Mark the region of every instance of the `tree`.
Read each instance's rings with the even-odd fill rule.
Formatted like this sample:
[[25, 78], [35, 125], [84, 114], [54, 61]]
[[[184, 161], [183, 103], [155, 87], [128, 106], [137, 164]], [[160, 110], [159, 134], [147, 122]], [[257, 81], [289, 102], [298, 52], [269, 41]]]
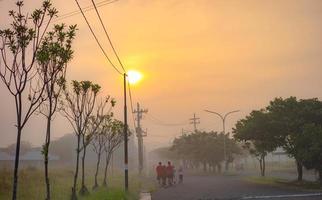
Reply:
[[[97, 96], [100, 89], [100, 86], [89, 81], [82, 81], [80, 82], [76, 81], [72, 81], [72, 85], [73, 87], [72, 91], [68, 91], [66, 87], [63, 87], [63, 91], [65, 99], [65, 101], [62, 101], [62, 110], [61, 108], [62, 113], [70, 123], [72, 127], [77, 138], [76, 158], [76, 162], [74, 178], [72, 190], [72, 200], [77, 199], [76, 191], [79, 167], [79, 155], [81, 151], [81, 141], [82, 137], [84, 138], [85, 133], [88, 126], [89, 121], [94, 108]], [[81, 191], [84, 185], [84, 181], [83, 180]]]
[[93, 189], [99, 188], [98, 187], [98, 183], [97, 179], [100, 165], [101, 160], [101, 156], [103, 152], [103, 148], [107, 142], [106, 137], [107, 139], [106, 134], [108, 131], [108, 130], [110, 127], [111, 116], [110, 115], [106, 115], [103, 120], [97, 131], [93, 133], [93, 139], [91, 143], [93, 148], [93, 150], [96, 154], [97, 156], [96, 169], [94, 177], [95, 182], [94, 183]]
[[246, 116], [246, 118], [238, 121], [233, 129], [234, 137], [236, 140], [244, 142], [244, 148], [249, 150], [249, 152], [257, 158], [260, 164], [260, 168], [261, 176], [265, 176], [265, 158], [267, 154], [275, 150], [279, 145], [280, 147], [282, 141], [281, 137], [276, 130], [278, 128], [272, 124], [274, 123], [271, 121], [270, 114], [265, 110], [260, 110], [258, 111], [252, 111], [249, 116]]
[[21, 1], [16, 1], [17, 11], [13, 10], [9, 11], [9, 15], [12, 19], [12, 21], [9, 28], [0, 30], [0, 36], [1, 40], [0, 45], [1, 58], [0, 67], [0, 78], [7, 88], [10, 94], [14, 97], [16, 114], [16, 123], [17, 133], [15, 157], [12, 198], [14, 200], [17, 198], [18, 179], [18, 175], [20, 148], [21, 137], [22, 131], [28, 121], [44, 100], [43, 98], [43, 94], [45, 87], [42, 83], [42, 79], [37, 72], [37, 67], [35, 63], [35, 59], [41, 43], [51, 20], [56, 15], [57, 9], [53, 8], [50, 0], [44, 0], [42, 4], [41, 8], [34, 10], [31, 15], [26, 14], [22, 12], [24, 3]]
[[270, 102], [270, 104], [266, 109], [271, 113], [272, 119], [279, 128], [275, 130], [283, 137], [283, 142], [282, 146], [288, 154], [296, 160], [297, 169], [298, 175], [298, 181], [301, 181], [303, 176], [303, 162], [305, 159], [305, 153], [306, 149], [302, 148], [304, 139], [306, 137], [304, 133], [304, 129], [307, 124], [314, 124], [319, 125], [322, 121], [322, 103], [315, 98], [311, 99], [297, 100], [296, 97], [290, 97], [285, 99], [281, 98], [277, 98]]
[[207, 165], [210, 170], [212, 168], [214, 172], [216, 168], [221, 172], [221, 164], [224, 160], [224, 154], [223, 141], [225, 136], [228, 144], [229, 142], [231, 160], [233, 160], [234, 154], [238, 154], [240, 150], [237, 145], [235, 141], [229, 138], [223, 134], [219, 134], [216, 132], [196, 132], [188, 135], [183, 135], [175, 139], [172, 146], [170, 150], [175, 153], [175, 155], [182, 159], [184, 164], [186, 168], [190, 165], [192, 167], [198, 168], [200, 164], [203, 166], [203, 170], [207, 172]]
[[61, 92], [64, 85], [67, 63], [71, 60], [73, 52], [71, 48], [71, 45], [74, 38], [75, 37], [76, 25], [70, 26], [67, 31], [64, 24], [60, 25], [55, 25], [53, 31], [48, 32], [43, 40], [37, 53], [36, 57], [39, 67], [38, 71], [43, 79], [45, 87], [44, 92], [44, 98], [46, 99], [40, 107], [40, 111], [45, 117], [47, 122], [45, 142], [43, 146], [42, 152], [44, 156], [45, 175], [46, 191], [46, 199], [49, 200], [51, 199], [50, 194], [50, 185], [48, 171], [48, 155], [50, 143], [51, 133], [51, 123], [55, 114], [57, 110], [58, 101], [60, 97]]
[[82, 184], [80, 192], [80, 194], [85, 195], [83, 194], [88, 194], [89, 192], [85, 184], [85, 161], [87, 149], [88, 146], [91, 142], [97, 130], [100, 126], [106, 115], [104, 111], [106, 106], [106, 104], [110, 101], [111, 106], [109, 109], [108, 114], [111, 110], [113, 106], [114, 108], [115, 103], [114, 99], [111, 99], [111, 102], [109, 97], [108, 96], [105, 100], [97, 105], [97, 111], [96, 116], [92, 116], [89, 118], [89, 122], [85, 131], [83, 132], [82, 137], [82, 146], [81, 151], [83, 151], [82, 160], [82, 165], [81, 171], [82, 169], [82, 175], [81, 180]]
[[322, 182], [322, 165], [321, 167], [322, 159], [322, 129], [321, 125], [317, 125], [312, 123], [304, 126], [303, 131], [303, 136], [301, 144], [302, 148], [302, 153], [304, 158], [303, 161], [303, 165], [308, 169], [313, 169], [317, 171], [319, 175], [319, 180], [321, 184]]
[[[114, 120], [111, 120], [110, 125], [108, 129], [105, 129], [104, 135], [106, 142], [104, 143], [105, 159], [106, 163], [105, 161], [104, 175], [103, 184], [105, 186], [107, 186], [107, 171], [110, 161], [111, 157], [114, 152], [120, 145], [124, 140], [123, 130], [124, 130], [124, 123], [116, 119], [112, 119]], [[131, 134], [131, 132], [129, 132], [128, 135], [129, 137]]]
[[[111, 110], [115, 105], [115, 100], [110, 98], [111, 97], [107, 97], [106, 100], [97, 105], [97, 112], [96, 116], [91, 116], [89, 122], [88, 127], [83, 136], [83, 145], [82, 149], [83, 153], [82, 160], [82, 185], [83, 191], [80, 192], [84, 194], [88, 192], [86, 188], [84, 183], [85, 173], [85, 159], [87, 146], [94, 140], [98, 140], [99, 146], [97, 150], [97, 146], [93, 144], [93, 149], [95, 153], [97, 153], [99, 157], [98, 161], [100, 162], [100, 158], [102, 147], [101, 141], [102, 142], [104, 142], [104, 138], [100, 135], [102, 135], [101, 130], [100, 128], [105, 125], [104, 124], [105, 120], [110, 118], [113, 114], [112, 112], [111, 114]], [[105, 110], [107, 103], [111, 104], [108, 111], [105, 114]], [[95, 177], [95, 182], [97, 186], [97, 174]], [[98, 164], [96, 174], [98, 173], [99, 162]], [[94, 144], [96, 144], [95, 141]]]

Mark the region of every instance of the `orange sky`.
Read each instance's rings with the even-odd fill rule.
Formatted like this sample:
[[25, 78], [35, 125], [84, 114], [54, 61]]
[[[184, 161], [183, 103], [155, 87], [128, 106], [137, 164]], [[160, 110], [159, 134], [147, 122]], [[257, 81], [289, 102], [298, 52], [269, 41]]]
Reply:
[[[201, 119], [200, 130], [221, 130], [221, 124], [218, 118], [201, 111], [206, 108], [221, 112], [240, 109], [240, 113], [231, 116], [226, 123], [229, 129], [235, 122], [253, 109], [258, 109], [266, 105], [273, 98], [277, 96], [287, 97], [291, 95], [301, 98], [322, 97], [322, 21], [322, 1], [317, 0], [153, 0], [120, 0], [115, 3], [99, 8], [117, 49], [127, 69], [135, 69], [144, 73], [144, 80], [132, 88], [134, 103], [141, 102], [142, 106], [149, 109], [149, 113], [165, 122], [180, 123], [193, 116], [194, 111]], [[57, 22], [71, 24], [78, 23], [78, 28], [74, 58], [68, 69], [68, 79], [91, 80], [102, 85], [104, 94], [110, 94], [119, 101], [116, 109], [117, 117], [122, 118], [122, 80], [106, 61], [90, 33], [81, 15], [77, 15]], [[12, 143], [15, 139], [14, 120], [12, 98], [1, 83], [0, 90], [2, 99], [0, 119], [1, 137], [0, 146]], [[147, 146], [154, 147], [169, 144], [173, 137], [180, 134], [182, 126], [173, 127], [157, 126], [148, 115], [142, 123], [148, 129]], [[39, 122], [41, 117], [34, 117], [24, 132], [23, 139], [36, 144], [42, 143], [44, 134], [40, 130], [45, 126]], [[72, 131], [66, 120], [58, 116], [54, 124], [54, 139]], [[74, 1], [53, 0], [61, 15], [78, 9]], [[13, 8], [13, 1], [1, 0], [0, 5], [0, 23], [1, 27], [8, 22], [7, 11]], [[105, 48], [109, 47], [94, 12], [86, 12]], [[27, 0], [25, 5], [29, 8], [35, 7], [35, 1]], [[79, 0], [82, 6], [90, 5], [90, 0]], [[193, 129], [188, 123], [183, 129]], [[134, 124], [130, 115], [130, 125]]]

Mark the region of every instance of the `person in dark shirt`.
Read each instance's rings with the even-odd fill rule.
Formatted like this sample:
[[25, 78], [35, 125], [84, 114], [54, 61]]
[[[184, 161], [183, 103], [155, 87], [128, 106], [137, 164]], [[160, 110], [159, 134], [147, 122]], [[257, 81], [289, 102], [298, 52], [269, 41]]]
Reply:
[[162, 182], [162, 173], [163, 167], [161, 162], [157, 163], [160, 164], [156, 167], [157, 179], [160, 186]]
[[163, 186], [165, 187], [166, 185], [167, 173], [166, 169], [166, 165], [163, 165], [161, 169], [163, 169], [161, 171], [162, 185]]

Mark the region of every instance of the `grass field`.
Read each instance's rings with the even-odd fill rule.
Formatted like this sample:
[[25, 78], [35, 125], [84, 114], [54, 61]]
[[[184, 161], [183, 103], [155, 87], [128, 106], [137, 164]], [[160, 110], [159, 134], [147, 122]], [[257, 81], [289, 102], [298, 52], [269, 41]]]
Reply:
[[297, 188], [311, 190], [316, 190], [320, 191], [322, 190], [322, 186], [320, 182], [314, 181], [315, 182], [309, 181], [304, 181], [306, 180], [300, 181], [295, 181], [285, 180], [280, 178], [272, 177], [247, 177], [246, 179], [247, 181], [259, 184], [264, 184], [277, 186], [281, 186], [285, 187], [285, 186], [293, 188]]
[[[139, 198], [139, 194], [142, 184], [142, 180], [135, 175], [130, 175], [129, 180], [129, 191], [126, 195], [123, 188], [123, 175], [119, 172], [115, 172], [108, 177], [108, 187], [101, 187], [93, 192], [92, 187], [94, 184], [94, 180], [93, 173], [88, 173], [86, 177], [86, 185], [90, 191], [90, 195], [78, 198], [82, 200], [136, 200]], [[23, 200], [41, 200], [45, 199], [45, 187], [43, 171], [41, 169], [33, 168], [26, 168], [19, 171], [18, 199]], [[71, 188], [73, 180], [73, 171], [65, 169], [52, 169], [50, 172], [50, 176], [52, 195], [52, 200], [70, 200]], [[7, 169], [0, 169], [0, 200], [6, 200], [11, 198], [12, 184], [12, 171]], [[102, 183], [102, 177], [100, 177], [99, 184]], [[80, 178], [79, 180], [78, 188], [80, 185]], [[151, 183], [143, 183], [147, 185]]]

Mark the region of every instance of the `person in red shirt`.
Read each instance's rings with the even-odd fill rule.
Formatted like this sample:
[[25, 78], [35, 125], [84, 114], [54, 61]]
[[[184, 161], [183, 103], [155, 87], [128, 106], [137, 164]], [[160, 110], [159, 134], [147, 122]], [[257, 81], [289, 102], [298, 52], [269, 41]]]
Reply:
[[160, 164], [156, 167], [157, 179], [159, 184], [161, 185], [162, 173], [163, 173], [162, 170], [163, 172], [163, 167], [161, 162], [157, 163]]
[[168, 180], [168, 183], [170, 187], [173, 183], [174, 170], [173, 166], [172, 166], [170, 161], [168, 161], [168, 166], [166, 168], [166, 172]]

